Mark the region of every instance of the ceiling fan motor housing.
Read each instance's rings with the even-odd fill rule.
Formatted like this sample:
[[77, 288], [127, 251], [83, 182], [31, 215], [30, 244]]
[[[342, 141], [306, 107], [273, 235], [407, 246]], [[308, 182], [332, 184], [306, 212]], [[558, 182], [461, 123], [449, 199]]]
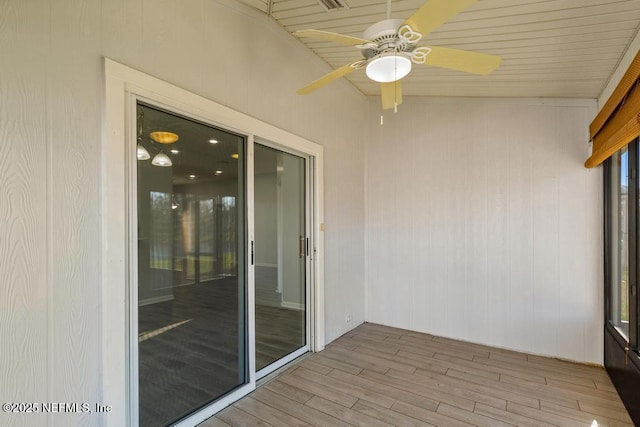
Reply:
[[367, 28], [363, 34], [363, 38], [371, 41], [375, 43], [377, 47], [367, 47], [361, 51], [366, 60], [386, 52], [392, 51], [410, 53], [416, 48], [416, 43], [407, 43], [401, 40], [398, 34], [398, 30], [404, 23], [404, 19], [387, 19], [376, 23]]

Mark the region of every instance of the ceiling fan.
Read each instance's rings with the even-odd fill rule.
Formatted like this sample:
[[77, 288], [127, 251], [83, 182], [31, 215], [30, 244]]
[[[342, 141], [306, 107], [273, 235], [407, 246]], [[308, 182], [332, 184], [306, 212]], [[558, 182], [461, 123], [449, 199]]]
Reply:
[[363, 59], [343, 66], [298, 90], [297, 94], [308, 94], [325, 85], [356, 70], [366, 68], [366, 73], [369, 78], [380, 83], [383, 109], [397, 108], [402, 102], [401, 79], [410, 74], [412, 63], [429, 65], [481, 75], [488, 75], [498, 67], [501, 61], [499, 56], [434, 46], [418, 46], [419, 42], [432, 31], [476, 2], [478, 0], [428, 0], [406, 20], [398, 19], [390, 19], [391, 0], [387, 0], [387, 18], [372, 25], [364, 31], [362, 38], [354, 37], [326, 31], [309, 29], [293, 32], [294, 36], [320, 39], [356, 47], [361, 51]]

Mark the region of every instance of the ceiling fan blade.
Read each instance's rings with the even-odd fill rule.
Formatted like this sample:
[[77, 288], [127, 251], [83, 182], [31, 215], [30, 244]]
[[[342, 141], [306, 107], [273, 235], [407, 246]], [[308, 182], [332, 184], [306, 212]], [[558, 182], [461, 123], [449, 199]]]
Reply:
[[408, 25], [412, 30], [421, 33], [423, 37], [430, 33], [438, 27], [464, 10], [476, 2], [478, 0], [427, 0], [419, 9], [404, 22], [404, 25]]
[[308, 94], [325, 85], [356, 70], [358, 67], [359, 61], [351, 64], [347, 64], [329, 73], [318, 79], [306, 86], [302, 88], [297, 91], [298, 94], [303, 95]]
[[351, 46], [354, 46], [367, 43], [371, 43], [371, 41], [364, 39], [320, 30], [309, 29], [307, 30], [294, 31], [293, 35], [302, 38], [304, 37], [321, 39]]
[[382, 106], [383, 110], [390, 109], [394, 109], [398, 105], [402, 104], [402, 87], [401, 80], [396, 80], [398, 81], [387, 83], [381, 83], [381, 94]]
[[431, 52], [427, 55], [425, 64], [429, 65], [461, 71], [481, 75], [487, 75], [497, 69], [503, 59], [499, 56], [448, 48], [433, 46], [429, 46]]

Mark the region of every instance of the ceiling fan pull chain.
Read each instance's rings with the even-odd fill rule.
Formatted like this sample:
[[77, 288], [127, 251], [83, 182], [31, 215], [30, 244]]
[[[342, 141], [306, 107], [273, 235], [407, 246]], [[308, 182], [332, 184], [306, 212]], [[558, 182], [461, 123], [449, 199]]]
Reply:
[[394, 82], [394, 114], [397, 113], [398, 109], [398, 86], [396, 85], [400, 84], [398, 82]]

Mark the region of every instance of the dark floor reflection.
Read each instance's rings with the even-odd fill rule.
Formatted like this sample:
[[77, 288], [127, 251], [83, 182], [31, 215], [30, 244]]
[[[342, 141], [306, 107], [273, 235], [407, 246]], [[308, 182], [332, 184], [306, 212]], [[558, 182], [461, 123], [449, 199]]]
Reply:
[[236, 387], [243, 373], [238, 361], [238, 287], [236, 278], [226, 278], [174, 288], [175, 300], [139, 307], [139, 327], [140, 337], [139, 348], [140, 426], [157, 426], [164, 425], [176, 419], [176, 415], [185, 414]]
[[304, 327], [306, 319], [304, 310], [281, 308], [282, 297], [277, 291], [277, 268], [257, 266], [256, 271], [255, 289], [256, 300], [256, 370], [259, 370], [297, 350], [305, 344], [306, 331]]
[[[238, 281], [233, 277], [174, 288], [175, 300], [139, 307], [139, 325], [140, 338], [139, 349], [140, 425], [146, 427], [166, 425], [176, 420], [176, 414], [184, 415], [238, 386], [240, 374], [238, 363]], [[265, 325], [256, 331], [256, 366], [264, 366], [300, 347], [299, 342], [304, 333], [304, 311], [282, 308], [271, 305], [256, 305], [256, 325]], [[261, 287], [260, 293], [269, 299], [268, 295], [276, 290], [269, 287]]]

